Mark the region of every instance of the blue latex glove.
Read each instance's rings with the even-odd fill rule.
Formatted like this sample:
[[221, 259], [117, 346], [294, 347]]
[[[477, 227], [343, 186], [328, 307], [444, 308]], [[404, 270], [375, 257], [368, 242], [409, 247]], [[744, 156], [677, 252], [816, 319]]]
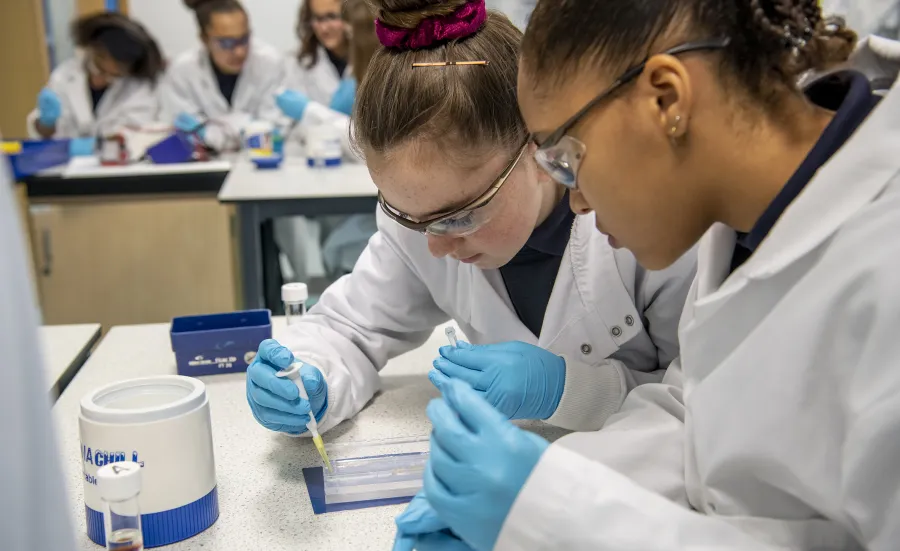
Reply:
[[202, 123], [196, 116], [183, 112], [177, 116], [174, 122], [174, 127], [182, 132], [194, 134], [205, 140], [206, 128], [205, 126], [201, 127]]
[[428, 405], [427, 414], [433, 425], [430, 458], [424, 474], [423, 487], [426, 498], [438, 517], [449, 525], [452, 532], [478, 551], [488, 551], [493, 549], [502, 527], [517, 496], [549, 445], [543, 438], [514, 426], [467, 385], [452, 379], [443, 386], [443, 399], [434, 400]]
[[308, 97], [302, 93], [297, 91], [288, 89], [280, 93], [276, 96], [276, 103], [280, 110], [287, 116], [293, 120], [298, 121], [302, 119], [309, 102]]
[[96, 137], [84, 137], [82, 138], [74, 138], [69, 141], [69, 153], [71, 157], [88, 156], [93, 155], [96, 150]]
[[330, 106], [332, 110], [340, 112], [350, 116], [352, 112], [357, 89], [357, 80], [351, 76], [342, 80], [337, 90], [332, 98]]
[[62, 113], [62, 104], [60, 99], [56, 92], [48, 88], [43, 88], [38, 96], [39, 123], [45, 127], [50, 128], [55, 126]]
[[472, 549], [449, 531], [449, 526], [439, 518], [427, 501], [424, 492], [419, 492], [413, 499], [405, 511], [395, 519], [399, 530], [392, 551], [411, 551], [416, 548], [421, 551], [429, 549], [440, 550], [468, 550]]
[[260, 343], [257, 355], [247, 370], [247, 398], [252, 412], [257, 421], [269, 430], [296, 435], [306, 432], [310, 411], [315, 412], [316, 420], [320, 421], [327, 411], [327, 385], [321, 370], [305, 363], [301, 369], [301, 378], [309, 397], [309, 401], [302, 399], [295, 383], [289, 379], [276, 377], [276, 373], [291, 366], [295, 360], [292, 352], [271, 338]]
[[552, 416], [559, 404], [565, 385], [566, 366], [564, 359], [539, 347], [520, 342], [509, 342], [491, 345], [476, 346], [460, 341], [458, 347], [446, 346], [440, 348], [440, 357], [432, 363], [436, 369], [429, 372], [429, 378], [440, 391], [448, 379], [458, 379], [466, 382], [509, 419], [546, 419]]

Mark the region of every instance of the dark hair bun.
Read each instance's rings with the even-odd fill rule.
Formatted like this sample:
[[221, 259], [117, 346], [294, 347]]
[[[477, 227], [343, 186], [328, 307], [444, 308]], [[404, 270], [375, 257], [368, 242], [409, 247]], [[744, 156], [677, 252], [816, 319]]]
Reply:
[[380, 21], [391, 26], [411, 29], [415, 28], [424, 20], [428, 18], [449, 15], [455, 12], [461, 7], [466, 4], [468, 0], [367, 0]]
[[187, 8], [195, 11], [201, 8], [205, 4], [209, 4], [217, 2], [217, 0], [183, 0], [183, 2]]

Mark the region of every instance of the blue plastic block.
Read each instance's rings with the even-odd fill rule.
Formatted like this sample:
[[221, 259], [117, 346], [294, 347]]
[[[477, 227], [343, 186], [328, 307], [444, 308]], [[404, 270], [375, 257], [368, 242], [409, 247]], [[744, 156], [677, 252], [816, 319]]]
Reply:
[[193, 160], [194, 146], [188, 134], [181, 132], [177, 132], [147, 149], [146, 154], [155, 164], [169, 164], [190, 162]]
[[171, 343], [176, 356], [178, 374], [188, 376], [197, 376], [245, 372], [255, 356], [261, 341], [272, 337], [271, 314], [269, 310], [250, 310], [230, 313], [180, 317], [173, 319], [171, 329]]

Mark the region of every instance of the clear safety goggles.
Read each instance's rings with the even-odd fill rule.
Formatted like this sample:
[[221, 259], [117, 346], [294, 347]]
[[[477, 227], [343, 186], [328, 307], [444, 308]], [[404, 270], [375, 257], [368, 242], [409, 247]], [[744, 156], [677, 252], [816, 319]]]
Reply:
[[[547, 139], [540, 143], [534, 140], [538, 147], [535, 157], [537, 163], [553, 180], [571, 190], [577, 190], [577, 175], [587, 150], [584, 143], [568, 134], [593, 108], [610, 98], [625, 85], [637, 78], [644, 70], [650, 57], [646, 57], [644, 61], [628, 69], [608, 88], [595, 97], [552, 133]], [[659, 55], [676, 55], [697, 51], [725, 49], [731, 41], [728, 37], [708, 40], [685, 43], [663, 51]]]
[[487, 207], [507, 180], [524, 155], [531, 142], [526, 141], [508, 165], [486, 192], [474, 200], [460, 208], [448, 213], [422, 220], [417, 219], [392, 207], [379, 191], [378, 200], [381, 208], [388, 217], [404, 227], [422, 233], [438, 236], [446, 236], [463, 237], [473, 234], [489, 222], [493, 214], [492, 210]]
[[90, 74], [101, 77], [110, 84], [112, 84], [124, 77], [122, 75], [111, 73], [100, 68], [96, 60], [92, 55], [87, 58], [86, 65], [87, 69]]
[[230, 52], [240, 47], [245, 47], [249, 45], [251, 40], [251, 34], [249, 33], [239, 37], [210, 37], [214, 45], [221, 50]]

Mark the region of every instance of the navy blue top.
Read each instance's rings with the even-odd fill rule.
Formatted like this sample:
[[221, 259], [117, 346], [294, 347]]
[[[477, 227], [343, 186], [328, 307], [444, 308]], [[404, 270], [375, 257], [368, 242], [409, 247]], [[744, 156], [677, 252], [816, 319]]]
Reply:
[[326, 48], [326, 53], [330, 61], [334, 66], [337, 71], [339, 76], [342, 78], [349, 62], [346, 59], [338, 57]]
[[96, 115], [97, 108], [104, 95], [108, 89], [107, 87], [96, 89], [90, 86], [89, 86], [92, 102], [92, 110]]
[[575, 216], [569, 206], [569, 195], [567, 191], [563, 198], [553, 210], [545, 221], [535, 229], [524, 246], [511, 261], [500, 269], [508, 294], [519, 319], [535, 336], [540, 336], [543, 320], [561, 263], [565, 251], [569, 241]]
[[221, 72], [215, 64], [212, 59], [210, 59], [220, 92], [229, 104], [229, 106], [232, 105], [232, 99], [236, 86], [240, 74], [226, 74]]
[[837, 112], [805, 159], [748, 233], [738, 233], [738, 239], [732, 259], [732, 272], [741, 266], [755, 251], [767, 236], [786, 209], [799, 195], [821, 167], [837, 152], [863, 122], [878, 103], [880, 97], [873, 94], [869, 81], [862, 73], [847, 70], [835, 73], [812, 84], [805, 92], [808, 98], [818, 106]]

